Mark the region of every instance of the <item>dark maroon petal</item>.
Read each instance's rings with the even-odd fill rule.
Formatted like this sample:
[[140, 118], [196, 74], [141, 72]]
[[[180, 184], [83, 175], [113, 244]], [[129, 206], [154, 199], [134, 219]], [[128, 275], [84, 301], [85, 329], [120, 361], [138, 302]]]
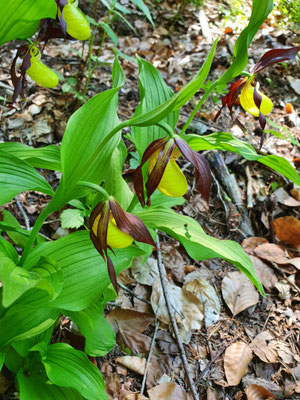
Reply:
[[[106, 254], [108, 246], [107, 245], [107, 232], [110, 214], [110, 208], [108, 202], [99, 202], [93, 210], [91, 214], [89, 222], [90, 226], [90, 236], [93, 243], [100, 254], [105, 260], [104, 254]], [[97, 224], [97, 234], [95, 235], [92, 229], [96, 219], [100, 215], [101, 215], [99, 220]]]
[[142, 221], [136, 216], [123, 210], [117, 201], [110, 200], [110, 207], [114, 218], [119, 229], [128, 234], [136, 240], [143, 243], [149, 244], [155, 247], [155, 243], [152, 238], [152, 237], [148, 229]]
[[209, 165], [205, 157], [190, 148], [188, 144], [180, 137], [176, 137], [175, 142], [184, 157], [194, 165], [196, 172], [195, 171], [196, 183], [196, 188], [206, 201], [208, 204], [210, 195], [211, 181], [212, 179]]
[[240, 89], [241, 89], [245, 82], [245, 78], [240, 78], [239, 80], [231, 84], [231, 86], [227, 95], [222, 98], [222, 106], [216, 115], [214, 119], [214, 123], [217, 120], [221, 113], [224, 107], [227, 105], [230, 110], [231, 110], [233, 106], [236, 102], [238, 98]]
[[251, 70], [251, 73], [255, 73], [255, 74], [265, 68], [275, 63], [282, 62], [280, 61], [290, 60], [294, 59], [296, 55], [300, 50], [300, 46], [290, 48], [286, 49], [277, 49], [271, 50], [265, 53], [256, 64], [255, 64]]
[[[19, 48], [15, 57], [13, 60], [10, 71], [11, 73], [11, 77], [14, 88], [13, 99], [14, 103], [17, 98], [20, 94], [21, 94], [25, 84], [25, 75], [27, 70], [30, 66], [31, 65], [30, 61], [31, 55], [30, 57], [29, 47], [30, 46], [26, 45]], [[21, 72], [19, 76], [17, 76], [16, 69], [16, 62], [19, 57], [23, 57], [23, 59], [21, 67]]]
[[111, 259], [107, 256], [107, 268], [109, 277], [112, 284], [116, 292], [117, 293], [118, 293], [117, 278], [115, 270]]
[[63, 34], [64, 37], [66, 37], [67, 29], [66, 22], [63, 16], [63, 12], [61, 12], [60, 20], [60, 24], [61, 30]]
[[158, 186], [162, 178], [163, 174], [170, 159], [172, 152], [175, 147], [175, 143], [173, 141], [169, 141], [167, 145], [161, 150], [159, 154], [155, 165], [149, 176], [146, 184], [147, 198], [147, 204], [150, 205], [150, 198], [153, 193]]
[[165, 136], [164, 138], [158, 139], [152, 142], [146, 149], [142, 157], [141, 163], [133, 172], [133, 182], [135, 190], [136, 193], [141, 205], [144, 207], [145, 205], [144, 184], [142, 169], [143, 165], [146, 163], [153, 153], [163, 146], [167, 139]]

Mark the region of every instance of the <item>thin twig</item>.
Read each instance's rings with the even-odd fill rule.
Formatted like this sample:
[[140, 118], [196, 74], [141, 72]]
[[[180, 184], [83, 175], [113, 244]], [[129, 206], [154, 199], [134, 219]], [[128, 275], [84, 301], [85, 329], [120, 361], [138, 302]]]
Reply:
[[141, 389], [140, 394], [143, 395], [145, 387], [148, 371], [152, 354], [154, 347], [155, 342], [157, 333], [159, 327], [159, 323], [158, 319], [156, 319], [155, 324], [155, 328], [148, 356], [147, 360], [144, 374]]
[[19, 210], [23, 216], [26, 228], [27, 231], [31, 230], [30, 226], [29, 219], [22, 205], [18, 199], [16, 197], [16, 204], [19, 209]]
[[134, 293], [134, 292], [121, 283], [122, 282], [117, 281], [118, 286], [119, 286], [124, 290], [131, 294], [131, 295], [135, 297], [139, 300], [149, 305], [151, 305], [151, 302]]
[[191, 392], [194, 400], [200, 400], [198, 395], [193, 381], [189, 372], [189, 368], [187, 359], [181, 338], [180, 338], [178, 329], [174, 314], [167, 289], [165, 273], [164, 267], [162, 261], [161, 251], [159, 237], [157, 230], [156, 229], [157, 237], [156, 241], [157, 253], [157, 261], [160, 278], [164, 296], [169, 315], [173, 330], [176, 340], [180, 353], [181, 358]]
[[218, 360], [228, 347], [236, 341], [242, 335], [240, 334], [232, 340], [218, 352], [214, 358], [212, 359], [211, 360], [200, 374], [196, 382], [196, 386], [197, 385], [199, 384], [201, 379], [205, 376], [207, 372], [214, 363]]

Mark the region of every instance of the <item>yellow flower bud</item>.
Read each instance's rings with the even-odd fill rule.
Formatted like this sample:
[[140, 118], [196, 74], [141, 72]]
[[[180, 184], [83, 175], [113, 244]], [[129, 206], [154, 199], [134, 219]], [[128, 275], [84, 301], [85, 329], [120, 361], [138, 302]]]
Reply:
[[[68, 4], [64, 6], [62, 13], [63, 13], [63, 17], [66, 23], [66, 29], [68, 34], [74, 38], [80, 40], [85, 40], [89, 38], [91, 34], [90, 27], [88, 22], [85, 16], [78, 7], [74, 5], [72, 0], [69, 0]], [[58, 12], [59, 20], [61, 17], [61, 13], [58, 7]]]
[[[245, 84], [241, 92], [240, 97], [240, 103], [244, 110], [256, 117], [259, 117], [259, 110], [254, 101], [254, 88], [251, 83], [253, 80], [253, 78], [250, 78]], [[268, 97], [258, 90], [259, 86], [258, 82], [256, 85], [256, 89], [258, 93], [262, 98], [260, 109], [260, 110], [264, 116], [271, 112], [273, 106], [272, 102]]]
[[29, 77], [39, 85], [45, 87], [50, 88], [54, 87], [58, 84], [59, 80], [57, 74], [49, 68], [40, 61], [41, 55], [40, 51], [33, 45], [30, 49], [30, 54], [31, 56], [30, 61], [31, 65], [26, 72]]
[[[171, 154], [169, 162], [168, 162], [162, 177], [157, 188], [160, 191], [164, 194], [171, 197], [179, 197], [184, 195], [187, 191], [187, 181], [183, 173], [179, 167], [175, 160], [179, 157], [180, 151], [175, 147]], [[150, 158], [148, 170], [150, 175], [156, 163], [160, 150], [159, 148]]]
[[[133, 241], [133, 238], [128, 234], [122, 231], [117, 227], [116, 222], [111, 213], [110, 215], [110, 219], [108, 224], [107, 237], [107, 245], [111, 247], [112, 248], [125, 248], [131, 245]], [[100, 217], [101, 219], [101, 213], [100, 215], [96, 217], [92, 227], [93, 233], [94, 231], [95, 236], [97, 236], [97, 227]]]

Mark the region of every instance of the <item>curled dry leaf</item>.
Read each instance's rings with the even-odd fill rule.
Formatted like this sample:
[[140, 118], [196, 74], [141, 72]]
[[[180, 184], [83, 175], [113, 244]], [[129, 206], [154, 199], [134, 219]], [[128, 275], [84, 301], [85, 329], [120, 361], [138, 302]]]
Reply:
[[270, 342], [274, 339], [274, 335], [269, 331], [264, 331], [260, 333], [259, 333], [250, 344], [250, 347], [257, 357], [258, 356], [263, 362], [268, 363], [275, 363], [277, 359], [277, 353]]
[[110, 324], [114, 327], [115, 331], [122, 330], [130, 330], [142, 333], [154, 320], [154, 317], [146, 313], [136, 312], [138, 311], [119, 308], [117, 308], [108, 313], [106, 318]]
[[251, 384], [245, 388], [245, 392], [247, 397], [247, 400], [270, 400], [274, 399], [276, 400], [276, 397], [270, 392], [262, 386], [254, 384]]
[[277, 277], [275, 274], [273, 269], [259, 258], [255, 256], [250, 255], [250, 258], [253, 264], [256, 273], [258, 277], [262, 283], [264, 287], [268, 290], [272, 289], [278, 281]]
[[248, 365], [252, 359], [252, 353], [251, 349], [247, 343], [241, 342], [236, 342], [231, 345], [226, 349], [224, 359], [224, 367], [226, 378], [228, 382], [229, 386], [234, 386], [239, 384], [243, 376], [246, 374]]
[[259, 295], [251, 281], [242, 273], [238, 271], [228, 273], [228, 276], [225, 276], [222, 282], [222, 294], [225, 301], [227, 305], [230, 309], [234, 316], [247, 308], [258, 303]]
[[168, 272], [170, 272], [173, 280], [180, 283], [183, 281], [185, 274], [185, 265], [186, 263], [177, 248], [179, 246], [178, 242], [168, 241], [161, 244], [162, 255], [163, 259], [163, 263]]
[[256, 247], [255, 252], [254, 250], [255, 255], [265, 260], [276, 263], [277, 264], [289, 264], [290, 259], [288, 255], [284, 249], [280, 246], [275, 244], [265, 243], [267, 244], [262, 244]]
[[250, 237], [245, 239], [244, 239], [241, 244], [245, 252], [246, 252], [249, 254], [253, 254], [254, 251], [256, 247], [262, 244], [267, 243], [268, 243], [268, 240], [264, 238], [260, 237]]
[[140, 375], [144, 375], [145, 371], [146, 364], [146, 360], [147, 359], [134, 356], [124, 356], [116, 359], [117, 362], [123, 366], [135, 372]]
[[279, 297], [284, 300], [289, 299], [291, 296], [290, 289], [290, 285], [283, 280], [281, 280], [275, 284], [275, 288], [277, 289], [279, 293]]
[[204, 314], [205, 322], [206, 326], [214, 325], [218, 322], [220, 313], [221, 305], [219, 299], [215, 290], [208, 280], [203, 278], [200, 271], [194, 271], [186, 276], [184, 280], [184, 284], [183, 288], [188, 291], [189, 291], [195, 295], [203, 305], [204, 309]]
[[139, 258], [135, 258], [132, 264], [131, 269], [132, 273], [134, 277], [137, 281], [138, 282], [145, 285], [152, 286], [154, 282], [158, 279], [159, 279], [159, 274], [158, 269], [157, 262], [154, 258], [150, 257], [144, 262], [146, 263], [142, 263], [142, 257], [137, 257]]
[[[167, 288], [171, 303], [175, 312], [175, 317], [177, 321], [184, 329], [180, 329], [182, 334], [180, 336], [185, 343], [188, 343], [190, 338], [190, 331], [193, 329], [200, 329], [203, 318], [203, 306], [196, 296], [194, 296], [191, 292], [167, 282], [166, 286]], [[155, 314], [159, 320], [168, 325], [170, 324], [170, 320], [163, 293], [160, 281], [156, 281], [153, 286], [151, 298], [151, 304]]]
[[297, 218], [290, 216], [282, 217], [276, 219], [271, 222], [272, 227], [278, 239], [283, 242], [296, 249], [300, 246], [300, 222]]
[[300, 206], [300, 202], [295, 199], [295, 198], [291, 196], [282, 188], [278, 188], [278, 189], [274, 191], [272, 195], [275, 199], [278, 202], [286, 206], [293, 207], [295, 207]]
[[192, 400], [192, 398], [191, 394], [187, 393], [182, 387], [173, 382], [169, 382], [171, 383], [163, 383], [149, 390], [148, 389], [148, 393], [150, 400]]

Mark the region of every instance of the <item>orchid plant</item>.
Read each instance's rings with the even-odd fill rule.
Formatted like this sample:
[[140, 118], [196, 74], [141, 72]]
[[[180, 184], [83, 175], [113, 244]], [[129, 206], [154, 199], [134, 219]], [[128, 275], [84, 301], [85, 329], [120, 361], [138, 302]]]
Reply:
[[[221, 258], [235, 265], [252, 281], [263, 296], [264, 291], [250, 260], [238, 243], [227, 240], [222, 241], [207, 235], [196, 220], [175, 212], [171, 207], [185, 203], [183, 197], [188, 190], [188, 183], [176, 160], [182, 156], [195, 166], [196, 188], [209, 204], [211, 180], [209, 165], [200, 151], [214, 149], [236, 152], [248, 160], [257, 161], [274, 169], [300, 186], [300, 178], [288, 161], [278, 156], [258, 154], [251, 145], [225, 132], [218, 132], [202, 137], [186, 133], [187, 128], [201, 106], [217, 85], [231, 82], [244, 73], [248, 58], [248, 48], [255, 34], [273, 8], [273, 0], [253, 0], [250, 22], [235, 43], [235, 59], [226, 72], [208, 87], [180, 132], [176, 129], [180, 108], [190, 100], [203, 85], [208, 75], [217, 43], [216, 41], [199, 71], [187, 85], [174, 95], [154, 66], [137, 56], [139, 71], [140, 103], [132, 117], [120, 123], [117, 112], [118, 93], [125, 83], [125, 77], [118, 59], [114, 60], [112, 67], [112, 88], [96, 95], [74, 113], [69, 120], [61, 145], [35, 148], [19, 143], [0, 143], [0, 204], [4, 205], [21, 192], [34, 190], [50, 196], [50, 201], [40, 214], [31, 231], [23, 229], [6, 209], [2, 210], [0, 245], [1, 302], [0, 307], [0, 364], [15, 374], [20, 400], [59, 399], [107, 399], [103, 378], [98, 368], [90, 362], [87, 356], [103, 356], [115, 346], [115, 332], [103, 316], [105, 304], [117, 297], [117, 275], [129, 266], [136, 257], [147, 258], [155, 249], [156, 230], [162, 231], [178, 240], [192, 259]], [[67, 0], [52, 1], [15, 0], [4, 4], [5, 14], [11, 16], [0, 28], [1, 44], [13, 39], [27, 39], [27, 44], [21, 46], [12, 65], [12, 81], [15, 87], [15, 98], [23, 91], [26, 74], [43, 87], [51, 87], [58, 83], [54, 73], [42, 63], [37, 41], [32, 42], [28, 40], [36, 31], [41, 19], [49, 18], [40, 36], [45, 42], [52, 37], [69, 37], [85, 40], [89, 35], [89, 26], [76, 1]], [[276, 61], [293, 59], [299, 48], [268, 51], [256, 65], [251, 73], [233, 83], [223, 102], [231, 111], [240, 94], [240, 103], [244, 109], [258, 118], [263, 127], [264, 117], [271, 110], [271, 101], [262, 94], [254, 83], [258, 72]], [[87, 226], [54, 241], [46, 241], [39, 231], [48, 217], [66, 205], [75, 206], [84, 211]], [[85, 340], [84, 352], [68, 344], [59, 342], [53, 334], [58, 327], [62, 315], [68, 316], [78, 327]], [[122, 128], [131, 128], [127, 137], [134, 144], [139, 155], [139, 166], [131, 172], [135, 192], [131, 190], [122, 174], [127, 151], [121, 135]], [[55, 191], [36, 168], [63, 172], [58, 186]], [[16, 57], [22, 57], [20, 75], [16, 70]]]

